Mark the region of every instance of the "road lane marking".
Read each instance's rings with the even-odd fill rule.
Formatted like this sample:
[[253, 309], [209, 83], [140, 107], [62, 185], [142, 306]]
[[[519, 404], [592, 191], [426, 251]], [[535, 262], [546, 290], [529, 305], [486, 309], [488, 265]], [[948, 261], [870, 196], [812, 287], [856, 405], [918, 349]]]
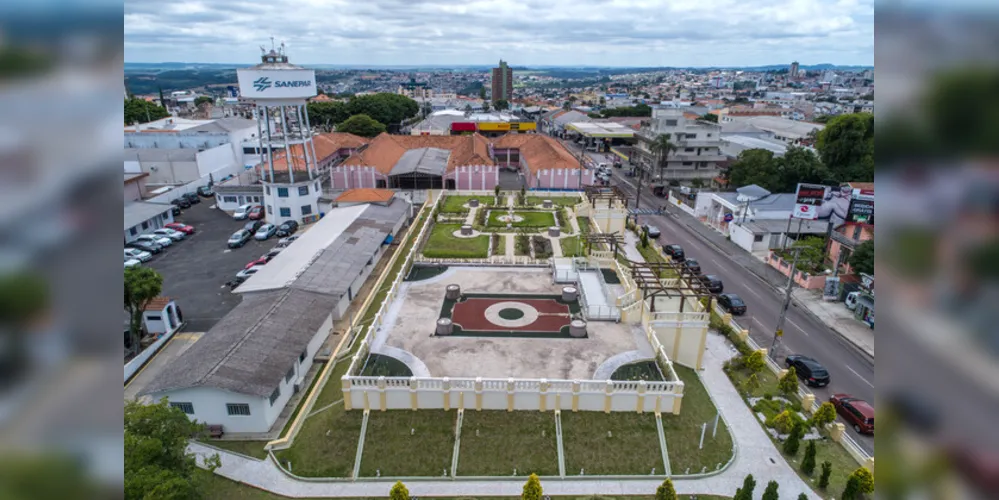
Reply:
[[787, 319], [788, 323], [795, 327], [796, 328], [802, 333], [806, 336], [809, 336], [807, 332], [792, 320], [788, 318]]
[[874, 385], [868, 381], [857, 372], [848, 365], [844, 365], [850, 372], [857, 376], [861, 380], [872, 388], [874, 388]]
[[746, 290], [747, 291], [758, 298], [763, 299], [762, 296], [761, 296], [754, 291], [753, 291], [751, 287], [747, 287]]

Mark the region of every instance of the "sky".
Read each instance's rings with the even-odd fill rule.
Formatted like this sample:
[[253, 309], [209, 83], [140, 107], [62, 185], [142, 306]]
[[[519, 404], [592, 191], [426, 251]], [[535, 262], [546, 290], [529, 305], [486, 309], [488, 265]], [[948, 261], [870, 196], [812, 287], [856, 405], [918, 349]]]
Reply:
[[392, 65], [494, 65], [502, 58], [513, 66], [745, 66], [787, 64], [796, 59], [802, 64], [874, 65], [873, 0], [462, 0], [194, 0], [188, 1], [126, 0], [124, 4], [124, 45], [126, 62], [184, 62], [253, 64], [259, 61], [260, 45], [270, 46], [270, 36], [285, 43], [290, 61], [297, 64]]

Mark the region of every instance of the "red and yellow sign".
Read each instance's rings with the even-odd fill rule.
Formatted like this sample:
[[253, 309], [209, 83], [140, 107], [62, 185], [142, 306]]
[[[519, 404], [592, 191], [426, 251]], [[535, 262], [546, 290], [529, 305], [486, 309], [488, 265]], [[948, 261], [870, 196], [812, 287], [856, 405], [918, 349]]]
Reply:
[[516, 131], [535, 130], [537, 125], [533, 122], [479, 122], [477, 125], [479, 131], [493, 132], [494, 131]]

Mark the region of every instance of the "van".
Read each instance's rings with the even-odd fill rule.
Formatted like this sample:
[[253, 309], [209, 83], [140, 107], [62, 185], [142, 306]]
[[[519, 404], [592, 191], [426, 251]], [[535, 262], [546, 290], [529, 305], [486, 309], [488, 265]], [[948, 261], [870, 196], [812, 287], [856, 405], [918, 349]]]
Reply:
[[847, 309], [852, 311], [856, 309], [858, 302], [859, 292], [856, 291], [848, 293], [846, 297], [844, 302]]
[[602, 162], [598, 164], [598, 168], [602, 170], [606, 170], [609, 169], [608, 163]]

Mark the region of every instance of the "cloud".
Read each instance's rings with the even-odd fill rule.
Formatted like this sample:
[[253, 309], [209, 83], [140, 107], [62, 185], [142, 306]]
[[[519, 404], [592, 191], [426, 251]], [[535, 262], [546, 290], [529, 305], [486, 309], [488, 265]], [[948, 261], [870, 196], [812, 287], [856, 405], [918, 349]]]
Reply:
[[149, 0], [127, 0], [124, 7], [125, 60], [248, 63], [256, 61], [259, 45], [269, 45], [269, 37], [286, 42], [292, 61], [301, 64], [491, 64], [501, 57], [516, 65], [602, 65], [623, 66], [754, 65], [798, 61], [805, 63], [873, 64], [873, 0], [677, 0], [666, 2], [639, 0], [533, 0], [511, 1], [477, 0], [462, 2], [438, 0], [270, 0], [261, 3], [242, 0], [206, 0], [166, 3]]

